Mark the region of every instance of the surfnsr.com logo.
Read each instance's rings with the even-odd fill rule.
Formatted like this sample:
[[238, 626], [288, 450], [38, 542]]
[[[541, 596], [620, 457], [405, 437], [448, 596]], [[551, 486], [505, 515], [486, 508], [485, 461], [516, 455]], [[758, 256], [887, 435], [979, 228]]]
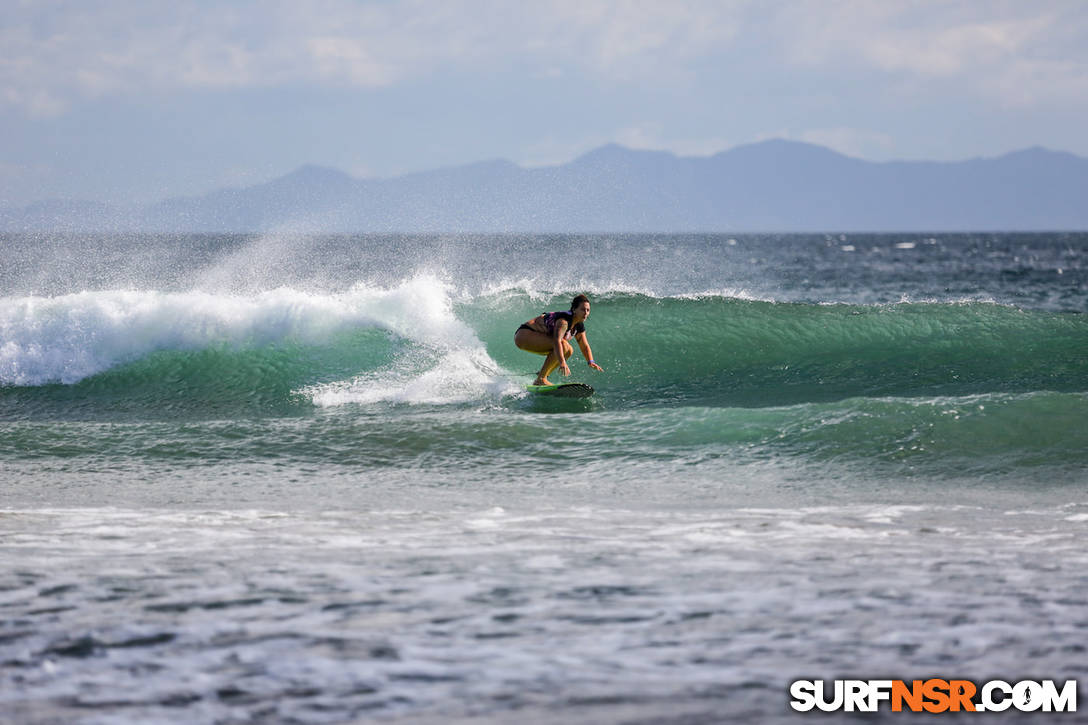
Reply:
[[930, 678], [926, 680], [837, 680], [830, 682], [819, 680], [797, 680], [790, 685], [791, 707], [797, 711], [806, 712], [815, 709], [823, 711], [870, 712], [886, 709], [896, 712], [904, 711], [936, 713], [951, 712], [1000, 712], [1013, 708], [1022, 712], [1077, 712], [1077, 680], [1068, 680], [1059, 688], [1053, 680], [1032, 681], [1026, 680], [1013, 684], [1000, 680], [987, 681], [980, 687], [968, 680]]

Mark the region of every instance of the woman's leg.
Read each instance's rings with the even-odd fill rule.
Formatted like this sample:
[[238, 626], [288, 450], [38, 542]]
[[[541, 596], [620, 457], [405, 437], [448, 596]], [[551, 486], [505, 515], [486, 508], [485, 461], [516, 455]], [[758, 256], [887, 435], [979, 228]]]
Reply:
[[[558, 359], [555, 354], [554, 349], [548, 353], [538, 375], [537, 380], [534, 384], [541, 384], [545, 385], [552, 384], [547, 378], [558, 366]], [[568, 342], [563, 341], [564, 351], [564, 357], [569, 360], [573, 353], [573, 349]]]
[[544, 334], [536, 331], [523, 328], [519, 328], [515, 334], [514, 343], [519, 349], [546, 356], [542, 367], [533, 384], [548, 384], [545, 371], [555, 368], [554, 360], [553, 343], [551, 338]]
[[[558, 360], [554, 353], [554, 344], [553, 339], [542, 333], [530, 329], [519, 328], [515, 335], [515, 345], [520, 349], [537, 354], [546, 355], [545, 359], [534, 384], [552, 384], [546, 378], [558, 365]], [[567, 341], [563, 341], [565, 357], [569, 359], [573, 353], [573, 348]]]

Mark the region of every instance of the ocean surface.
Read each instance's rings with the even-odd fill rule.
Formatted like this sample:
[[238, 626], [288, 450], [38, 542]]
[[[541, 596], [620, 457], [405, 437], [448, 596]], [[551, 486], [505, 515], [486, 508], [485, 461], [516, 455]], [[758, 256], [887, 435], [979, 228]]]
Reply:
[[[837, 721], [791, 711], [788, 685], [794, 679], [1082, 679], [1088, 672], [1088, 234], [698, 236], [317, 236], [286, 233], [260, 236], [0, 236], [0, 712], [12, 723], [680, 723]], [[597, 388], [588, 400], [541, 399], [523, 391], [543, 359], [513, 347], [516, 326], [544, 310], [564, 309], [578, 292], [593, 300], [587, 330], [600, 373], [575, 354], [571, 379]], [[909, 715], [888, 712], [865, 720], [913, 722]]]

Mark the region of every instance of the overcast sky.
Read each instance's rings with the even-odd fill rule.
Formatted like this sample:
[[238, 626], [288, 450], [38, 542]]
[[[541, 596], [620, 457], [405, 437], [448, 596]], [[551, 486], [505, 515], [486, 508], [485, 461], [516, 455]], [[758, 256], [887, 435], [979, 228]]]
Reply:
[[138, 203], [270, 180], [306, 163], [332, 166], [361, 177], [378, 177], [501, 157], [528, 166], [560, 164], [606, 142], [700, 156], [775, 136], [816, 143], [865, 159], [959, 159], [997, 155], [1035, 145], [1088, 155], [1088, 3], [1083, 0], [729, 0], [708, 1], [482, 0], [296, 0], [252, 2], [173, 0], [2, 0], [0, 33], [0, 205], [20, 205], [43, 198], [68, 197]]

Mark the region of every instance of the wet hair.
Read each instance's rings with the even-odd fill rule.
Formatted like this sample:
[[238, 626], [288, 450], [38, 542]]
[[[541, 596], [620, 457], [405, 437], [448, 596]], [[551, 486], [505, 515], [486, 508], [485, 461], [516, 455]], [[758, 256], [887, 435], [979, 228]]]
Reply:
[[570, 310], [573, 311], [583, 303], [589, 303], [589, 298], [583, 294], [579, 294], [573, 299], [571, 303]]

